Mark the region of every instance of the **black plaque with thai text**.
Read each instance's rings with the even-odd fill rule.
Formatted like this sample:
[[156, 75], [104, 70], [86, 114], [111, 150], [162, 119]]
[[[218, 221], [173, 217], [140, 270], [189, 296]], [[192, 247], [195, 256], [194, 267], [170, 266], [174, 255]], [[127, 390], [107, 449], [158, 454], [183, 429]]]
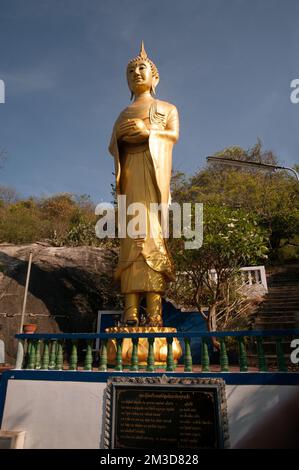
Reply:
[[223, 438], [219, 389], [218, 385], [183, 385], [113, 384], [112, 403], [112, 418], [111, 448], [175, 449], [214, 449], [223, 447]]

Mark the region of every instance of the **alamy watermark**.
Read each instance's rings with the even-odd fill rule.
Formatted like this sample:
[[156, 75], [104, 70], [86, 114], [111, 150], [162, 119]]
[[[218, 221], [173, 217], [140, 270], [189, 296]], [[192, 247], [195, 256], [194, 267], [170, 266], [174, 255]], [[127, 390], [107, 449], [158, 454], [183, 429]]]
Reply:
[[4, 104], [5, 102], [5, 85], [4, 81], [0, 79], [0, 104]]
[[290, 84], [290, 87], [293, 89], [290, 95], [290, 101], [294, 104], [298, 104], [299, 102], [299, 79], [293, 79]]
[[95, 210], [96, 215], [102, 216], [96, 225], [95, 230], [98, 238], [116, 238], [116, 224], [118, 229], [117, 238], [124, 238], [128, 237], [138, 240], [149, 237], [154, 239], [169, 238], [170, 234], [170, 213], [171, 215], [172, 228], [171, 235], [174, 238], [184, 238], [185, 249], [197, 249], [201, 247], [203, 242], [203, 203], [183, 203], [182, 206], [176, 202], [170, 205], [163, 203], [151, 203], [148, 205], [138, 202], [127, 205], [126, 195], [120, 195], [118, 198], [118, 210], [112, 203], [102, 203], [98, 204]]
[[294, 349], [291, 354], [290, 357], [290, 361], [291, 359], [292, 364], [298, 364], [299, 362], [299, 339], [293, 339], [291, 343], [291, 348]]

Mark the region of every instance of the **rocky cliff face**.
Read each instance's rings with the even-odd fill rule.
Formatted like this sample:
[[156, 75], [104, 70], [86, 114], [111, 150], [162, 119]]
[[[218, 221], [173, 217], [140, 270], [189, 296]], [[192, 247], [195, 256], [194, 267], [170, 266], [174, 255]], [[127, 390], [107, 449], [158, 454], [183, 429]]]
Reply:
[[37, 322], [38, 332], [84, 332], [95, 331], [98, 310], [119, 308], [119, 291], [113, 280], [113, 270], [117, 255], [115, 251], [103, 248], [89, 247], [53, 247], [45, 244], [38, 243], [30, 245], [18, 246], [0, 244], [0, 338], [5, 341], [6, 349], [6, 362], [13, 361], [15, 355], [16, 343], [14, 336], [19, 330], [30, 249], [33, 251], [33, 257], [28, 296], [25, 323]]

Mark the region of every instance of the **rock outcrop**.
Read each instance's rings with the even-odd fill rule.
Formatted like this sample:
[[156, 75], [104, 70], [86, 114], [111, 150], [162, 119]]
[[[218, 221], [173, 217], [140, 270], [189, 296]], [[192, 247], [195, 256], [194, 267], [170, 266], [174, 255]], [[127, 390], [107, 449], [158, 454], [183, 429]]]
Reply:
[[33, 250], [33, 257], [26, 312], [26, 323], [37, 322], [38, 332], [84, 332], [95, 331], [98, 310], [119, 308], [119, 291], [113, 280], [113, 269], [117, 254], [114, 250], [94, 247], [55, 247], [41, 243], [19, 246], [4, 244], [0, 245], [0, 338], [5, 341], [6, 351], [6, 362], [13, 362], [15, 356], [16, 342], [13, 336], [19, 331], [29, 255]]

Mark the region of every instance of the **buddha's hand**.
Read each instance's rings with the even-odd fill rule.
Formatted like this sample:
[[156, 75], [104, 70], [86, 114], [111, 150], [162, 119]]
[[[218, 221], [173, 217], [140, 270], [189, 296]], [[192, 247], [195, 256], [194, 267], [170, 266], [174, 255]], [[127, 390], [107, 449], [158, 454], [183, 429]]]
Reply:
[[120, 140], [131, 143], [136, 143], [144, 141], [149, 138], [149, 131], [146, 126], [142, 119], [129, 119], [118, 126], [116, 130], [116, 134], [117, 140]]
[[145, 236], [143, 237], [135, 238], [134, 241], [136, 244], [136, 245], [139, 249], [143, 249], [145, 241]]

